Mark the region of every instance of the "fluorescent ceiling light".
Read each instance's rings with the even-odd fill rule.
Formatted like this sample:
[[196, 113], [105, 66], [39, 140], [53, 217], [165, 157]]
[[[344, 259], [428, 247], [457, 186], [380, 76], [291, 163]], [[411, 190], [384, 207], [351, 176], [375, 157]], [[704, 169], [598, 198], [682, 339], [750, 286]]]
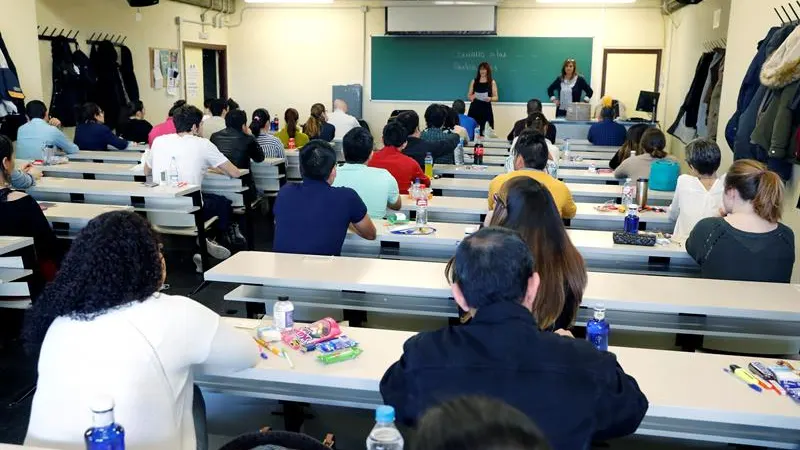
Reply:
[[433, 1], [435, 5], [482, 5], [486, 4], [485, 2], [475, 1], [458, 1], [442, 0]]
[[331, 4], [335, 0], [243, 0], [246, 2], [244, 3], [265, 4]]
[[539, 3], [571, 4], [626, 4], [635, 3], [637, 0], [535, 0]]

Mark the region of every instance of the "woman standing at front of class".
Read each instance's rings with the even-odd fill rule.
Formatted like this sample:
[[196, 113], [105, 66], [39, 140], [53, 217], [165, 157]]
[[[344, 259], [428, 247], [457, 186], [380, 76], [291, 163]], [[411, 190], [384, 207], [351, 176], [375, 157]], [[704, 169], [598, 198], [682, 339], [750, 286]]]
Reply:
[[493, 79], [491, 67], [488, 62], [483, 62], [479, 64], [476, 76], [470, 83], [468, 93], [468, 98], [471, 102], [468, 114], [468, 116], [474, 118], [480, 128], [480, 134], [484, 136], [487, 122], [494, 129], [494, 122], [493, 111], [491, 103], [498, 101], [498, 90], [497, 85]]
[[557, 106], [556, 117], [562, 117], [566, 116], [569, 105], [583, 101], [587, 103], [593, 95], [593, 91], [587, 82], [586, 79], [578, 74], [577, 65], [575, 59], [568, 59], [563, 63], [561, 74], [548, 88], [547, 93], [552, 102]]

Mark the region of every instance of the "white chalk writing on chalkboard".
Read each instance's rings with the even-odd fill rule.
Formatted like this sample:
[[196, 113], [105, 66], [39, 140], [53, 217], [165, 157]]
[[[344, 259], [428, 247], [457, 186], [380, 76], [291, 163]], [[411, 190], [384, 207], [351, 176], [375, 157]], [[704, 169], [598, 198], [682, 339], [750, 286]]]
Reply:
[[468, 51], [464, 52], [460, 51], [456, 51], [458, 52], [455, 52], [455, 57], [459, 59], [476, 58], [485, 58], [485, 52], [479, 51]]

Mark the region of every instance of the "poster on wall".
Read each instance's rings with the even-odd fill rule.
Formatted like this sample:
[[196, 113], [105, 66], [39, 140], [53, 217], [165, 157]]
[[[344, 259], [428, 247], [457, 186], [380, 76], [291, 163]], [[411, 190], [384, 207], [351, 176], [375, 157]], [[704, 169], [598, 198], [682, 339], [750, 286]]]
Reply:
[[186, 90], [188, 98], [193, 98], [198, 97], [199, 93], [199, 77], [200, 71], [196, 64], [193, 63], [188, 66], [186, 76]]
[[174, 49], [168, 49], [150, 48], [151, 70], [151, 87], [156, 90], [166, 88], [167, 95], [176, 96], [180, 85], [179, 54], [178, 50]]

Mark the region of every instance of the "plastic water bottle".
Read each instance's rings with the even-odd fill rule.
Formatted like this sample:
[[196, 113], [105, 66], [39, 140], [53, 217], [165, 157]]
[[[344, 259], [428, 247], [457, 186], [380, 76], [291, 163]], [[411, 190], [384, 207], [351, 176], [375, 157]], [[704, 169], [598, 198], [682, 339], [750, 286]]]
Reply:
[[104, 396], [96, 398], [92, 402], [91, 407], [93, 419], [93, 426], [85, 431], [84, 438], [87, 450], [124, 450], [125, 446], [124, 442], [125, 436], [125, 432], [123, 427], [115, 422], [114, 417], [114, 401], [109, 397]]
[[401, 434], [394, 424], [395, 416], [395, 411], [393, 407], [389, 406], [381, 406], [376, 409], [375, 417], [376, 419], [376, 424], [370, 433], [366, 441], [366, 446], [367, 450], [402, 450], [404, 446], [404, 440]]
[[477, 142], [481, 142], [483, 141], [483, 137], [481, 134], [481, 127], [479, 126], [477, 126], [474, 131], [474, 135], [476, 143]]
[[179, 180], [178, 165], [175, 157], [172, 157], [170, 162], [168, 176], [169, 186], [175, 187], [179, 184]]
[[42, 161], [43, 165], [48, 165], [53, 164], [55, 157], [55, 148], [52, 144], [48, 143], [43, 146], [42, 151]]
[[279, 296], [278, 299], [273, 306], [273, 321], [274, 327], [280, 331], [293, 328], [294, 322], [293, 318], [294, 306], [287, 296]]
[[426, 226], [428, 221], [427, 213], [428, 199], [423, 195], [418, 197], [416, 201], [416, 225], [419, 227]]
[[456, 165], [464, 165], [464, 140], [463, 138], [459, 140], [459, 143], [456, 148], [454, 152], [454, 160]]
[[568, 161], [570, 161], [571, 156], [570, 145], [570, 139], [565, 139], [562, 155], [563, 160]]
[[634, 203], [636, 195], [636, 186], [631, 178], [626, 178], [625, 182], [622, 189], [622, 205], [626, 208], [633, 203]]
[[424, 166], [425, 175], [430, 179], [434, 178], [433, 177], [433, 158], [431, 154], [432, 153], [426, 153], [426, 155], [424, 161]]
[[606, 310], [603, 304], [597, 304], [594, 308], [594, 317], [588, 321], [586, 329], [586, 339], [594, 345], [598, 350], [607, 351], [608, 347], [610, 326], [605, 318]]
[[640, 219], [638, 215], [638, 205], [632, 203], [627, 206], [627, 214], [624, 220], [624, 231], [627, 233], [638, 234], [639, 223]]

